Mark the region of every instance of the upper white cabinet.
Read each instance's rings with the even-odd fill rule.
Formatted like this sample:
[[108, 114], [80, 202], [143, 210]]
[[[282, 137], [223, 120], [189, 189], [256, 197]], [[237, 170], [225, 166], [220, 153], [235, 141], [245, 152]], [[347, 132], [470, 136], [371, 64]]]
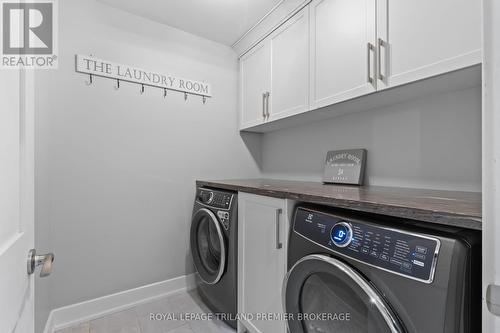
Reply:
[[311, 108], [316, 108], [328, 105], [375, 91], [376, 87], [376, 35], [375, 22], [376, 12], [374, 0], [313, 0], [310, 5], [310, 75], [311, 85], [310, 94]]
[[268, 105], [267, 97], [271, 87], [271, 50], [269, 42], [262, 42], [251, 50], [243, 57], [240, 60], [240, 126], [243, 128], [257, 125], [265, 120], [267, 116], [266, 109]]
[[481, 0], [377, 0], [377, 26], [378, 36], [377, 47], [380, 53], [380, 63], [378, 89], [399, 85], [480, 63], [482, 59], [481, 44]]
[[[286, 263], [286, 254], [288, 234], [287, 200], [239, 192], [238, 197], [238, 313], [256, 314], [261, 313], [268, 313], [279, 314], [283, 312], [281, 293], [282, 284], [287, 270]], [[279, 320], [264, 320], [256, 318], [241, 319], [241, 324], [252, 333], [286, 333], [285, 321]]]
[[240, 122], [241, 128], [247, 128], [271, 120], [278, 119], [308, 110], [309, 106], [308, 98], [309, 82], [309, 24], [308, 9], [307, 6], [279, 27], [266, 39], [252, 49], [240, 59]]
[[309, 83], [309, 73], [308, 69], [309, 61], [309, 8], [306, 7], [282, 25], [268, 38], [271, 45], [271, 55], [272, 59], [271, 76], [272, 86], [269, 98], [269, 120], [274, 120], [302, 112], [307, 111], [309, 107], [308, 97]]
[[265, 123], [333, 104], [388, 88], [416, 81], [478, 64], [482, 62], [481, 39], [481, 0], [312, 0], [273, 31], [241, 58], [241, 88], [240, 129], [249, 129]]

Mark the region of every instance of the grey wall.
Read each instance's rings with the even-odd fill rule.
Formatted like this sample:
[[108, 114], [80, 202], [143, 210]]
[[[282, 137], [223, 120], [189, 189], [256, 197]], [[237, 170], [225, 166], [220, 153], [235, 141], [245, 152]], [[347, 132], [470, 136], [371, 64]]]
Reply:
[[326, 151], [331, 150], [349, 148], [366, 148], [368, 152], [366, 175], [367, 184], [375, 185], [481, 191], [481, 91], [479, 86], [470, 89], [443, 94], [427, 96], [393, 106], [343, 116], [320, 122], [268, 133], [263, 136], [262, 147], [263, 173], [265, 177], [296, 179], [321, 181]]
[[[197, 178], [258, 177], [258, 153], [258, 138], [249, 137], [246, 146], [237, 130], [237, 57], [230, 48], [105, 6], [94, 1], [60, 0], [59, 70], [40, 72], [36, 79], [37, 99], [37, 243], [44, 249], [55, 251], [56, 259], [53, 275], [44, 281], [38, 280], [37, 302], [39, 330], [49, 309], [176, 277], [193, 271], [188, 256], [188, 231]], [[212, 83], [214, 97], [204, 105], [199, 97], [191, 97], [185, 102], [182, 94], [172, 93], [164, 100], [162, 90], [150, 88], [141, 96], [137, 85], [123, 83], [120, 91], [114, 91], [114, 81], [96, 78], [94, 86], [88, 87], [84, 82], [88, 77], [74, 72], [74, 57], [76, 53], [89, 54], [104, 59]]]

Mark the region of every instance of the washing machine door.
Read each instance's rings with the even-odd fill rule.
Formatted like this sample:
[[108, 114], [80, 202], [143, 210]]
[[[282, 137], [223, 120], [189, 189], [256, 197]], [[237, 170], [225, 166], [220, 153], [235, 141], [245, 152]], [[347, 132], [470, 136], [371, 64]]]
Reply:
[[288, 329], [290, 333], [334, 332], [345, 333], [349, 332], [392, 333], [405, 333], [403, 326], [383, 298], [366, 279], [348, 265], [332, 257], [321, 255], [309, 255], [298, 261], [289, 271], [284, 281], [283, 288], [283, 302], [285, 311], [288, 315]]
[[215, 215], [209, 210], [205, 208], [200, 208], [193, 216], [191, 227], [190, 238], [191, 251], [195, 267], [203, 281], [208, 284], [216, 284], [221, 278], [225, 269], [226, 259], [226, 247], [222, 230], [219, 222]]

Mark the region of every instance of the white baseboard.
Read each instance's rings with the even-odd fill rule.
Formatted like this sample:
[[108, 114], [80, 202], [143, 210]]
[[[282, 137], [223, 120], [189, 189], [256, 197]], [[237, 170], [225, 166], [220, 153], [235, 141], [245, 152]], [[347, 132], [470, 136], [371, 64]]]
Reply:
[[55, 309], [50, 312], [44, 331], [44, 333], [52, 333], [57, 330], [76, 325], [109, 314], [121, 311], [131, 307], [151, 301], [158, 298], [164, 297], [167, 295], [192, 289], [195, 287], [195, 274], [191, 274], [139, 287], [75, 304]]
[[53, 316], [53, 312], [52, 310], [49, 314], [48, 319], [47, 319], [43, 333], [52, 333], [55, 331], [54, 327]]

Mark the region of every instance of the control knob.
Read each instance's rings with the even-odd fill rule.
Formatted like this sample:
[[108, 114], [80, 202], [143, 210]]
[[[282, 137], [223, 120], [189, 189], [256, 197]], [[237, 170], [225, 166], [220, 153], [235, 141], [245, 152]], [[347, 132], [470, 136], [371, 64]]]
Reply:
[[214, 195], [214, 193], [210, 191], [201, 191], [199, 195], [199, 200], [203, 203], [209, 204], [212, 202]]
[[350, 224], [344, 221], [336, 223], [333, 227], [332, 227], [330, 235], [332, 242], [338, 247], [346, 247], [351, 243], [353, 236], [353, 234], [352, 229]]

